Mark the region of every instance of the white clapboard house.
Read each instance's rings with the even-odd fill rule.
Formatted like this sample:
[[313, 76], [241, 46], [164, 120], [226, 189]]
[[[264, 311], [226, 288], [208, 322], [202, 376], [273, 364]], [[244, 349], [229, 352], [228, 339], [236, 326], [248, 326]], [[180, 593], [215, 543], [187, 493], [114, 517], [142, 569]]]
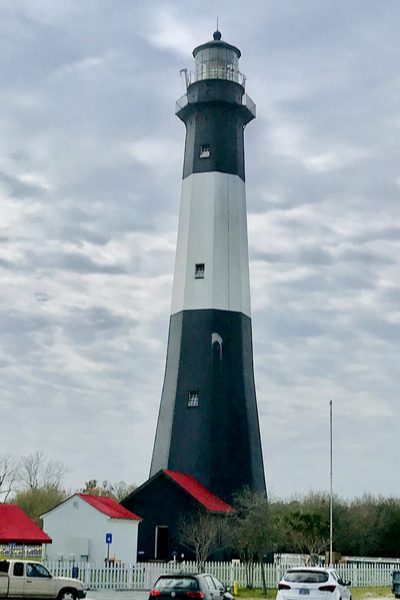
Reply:
[[114, 562], [118, 564], [128, 564], [136, 562], [137, 552], [138, 528], [141, 518], [124, 508], [116, 501], [109, 497], [102, 497], [85, 494], [77, 493], [41, 516], [44, 523], [43, 529], [52, 538], [53, 544], [45, 546], [45, 559], [49, 561], [57, 560], [62, 561]]

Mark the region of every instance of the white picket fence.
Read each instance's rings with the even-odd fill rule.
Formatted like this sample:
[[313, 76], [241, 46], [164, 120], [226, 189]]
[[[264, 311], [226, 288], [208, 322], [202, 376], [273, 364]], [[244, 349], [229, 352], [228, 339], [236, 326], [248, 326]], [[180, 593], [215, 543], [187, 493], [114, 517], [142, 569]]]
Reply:
[[[122, 564], [112, 564], [108, 565], [83, 562], [75, 562], [45, 561], [44, 563], [54, 575], [71, 577], [73, 567], [78, 568], [78, 577], [89, 589], [150, 590], [160, 574], [181, 572], [194, 573], [199, 571], [195, 562], [173, 563], [142, 563], [126, 565]], [[400, 570], [398, 561], [388, 564], [335, 565], [343, 580], [350, 581], [352, 587], [373, 586], [390, 586], [393, 570]], [[239, 587], [245, 587], [248, 583], [245, 565], [236, 563], [210, 562], [206, 564], [205, 571], [214, 575], [227, 585], [233, 587], [234, 582], [237, 582]], [[286, 565], [267, 565], [264, 568], [266, 583], [268, 588], [275, 588], [287, 569]], [[255, 564], [250, 575], [253, 587], [262, 588], [261, 565]]]

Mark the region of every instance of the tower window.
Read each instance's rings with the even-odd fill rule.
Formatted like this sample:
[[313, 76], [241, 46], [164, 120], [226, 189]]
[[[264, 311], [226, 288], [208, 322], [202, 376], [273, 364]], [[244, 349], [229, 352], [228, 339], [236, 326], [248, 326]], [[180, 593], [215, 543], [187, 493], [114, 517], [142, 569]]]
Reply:
[[199, 398], [199, 394], [197, 390], [195, 391], [189, 391], [188, 402], [188, 407], [197, 407], [198, 405]]
[[195, 278], [197, 279], [204, 278], [205, 269], [205, 265], [204, 263], [200, 263], [195, 265]]
[[210, 155], [210, 146], [209, 144], [205, 144], [200, 146], [200, 158], [208, 158]]

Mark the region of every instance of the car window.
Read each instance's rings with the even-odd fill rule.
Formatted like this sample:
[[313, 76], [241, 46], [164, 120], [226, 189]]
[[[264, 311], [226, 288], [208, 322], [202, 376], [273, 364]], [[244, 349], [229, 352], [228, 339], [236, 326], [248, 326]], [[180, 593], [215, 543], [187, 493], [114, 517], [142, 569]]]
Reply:
[[328, 573], [325, 571], [315, 571], [307, 570], [301, 571], [298, 570], [294, 571], [289, 571], [284, 575], [284, 580], [288, 582], [299, 583], [322, 583], [328, 581], [329, 577]]
[[217, 590], [225, 591], [225, 587], [220, 580], [213, 576], [212, 579], [215, 585]]
[[51, 577], [49, 572], [45, 567], [38, 563], [27, 563], [26, 568], [26, 573], [27, 577], [38, 577], [47, 578]]
[[214, 585], [213, 578], [210, 576], [204, 576], [204, 579], [208, 588], [211, 590], [215, 590], [216, 588], [215, 583]]
[[9, 565], [10, 563], [6, 561], [1, 561], [0, 564], [0, 573], [8, 573], [9, 569]]
[[198, 591], [199, 588], [198, 583], [194, 578], [188, 577], [163, 577], [156, 582], [155, 587], [160, 590], [179, 590]]
[[23, 563], [19, 562], [15, 563], [14, 562], [13, 575], [17, 577], [22, 577], [23, 575], [23, 567], [24, 567]]

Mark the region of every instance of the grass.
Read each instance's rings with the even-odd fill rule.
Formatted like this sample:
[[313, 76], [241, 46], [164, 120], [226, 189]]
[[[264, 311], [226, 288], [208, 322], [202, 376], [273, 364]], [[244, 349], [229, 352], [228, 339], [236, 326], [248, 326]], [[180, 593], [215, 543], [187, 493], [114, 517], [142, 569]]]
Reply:
[[[255, 588], [239, 587], [238, 590], [238, 594], [234, 597], [241, 599], [241, 598], [245, 599], [272, 598], [276, 596], [276, 589], [268, 589], [266, 596], [261, 588]], [[232, 594], [234, 589], [231, 589]]]
[[[375, 598], [388, 597], [392, 597], [394, 600], [394, 596], [391, 591], [391, 587], [355, 587], [350, 588], [353, 600], [367, 600]], [[272, 600], [276, 597], [277, 589], [268, 589], [266, 594], [264, 594], [263, 590], [258, 588], [253, 588], [251, 589], [244, 587], [238, 589], [238, 593], [236, 598], [254, 600], [267, 598]]]
[[385, 587], [364, 587], [350, 588], [353, 600], [365, 600], [371, 598], [388, 597], [392, 597], [394, 600], [394, 596], [392, 592], [390, 587]]

